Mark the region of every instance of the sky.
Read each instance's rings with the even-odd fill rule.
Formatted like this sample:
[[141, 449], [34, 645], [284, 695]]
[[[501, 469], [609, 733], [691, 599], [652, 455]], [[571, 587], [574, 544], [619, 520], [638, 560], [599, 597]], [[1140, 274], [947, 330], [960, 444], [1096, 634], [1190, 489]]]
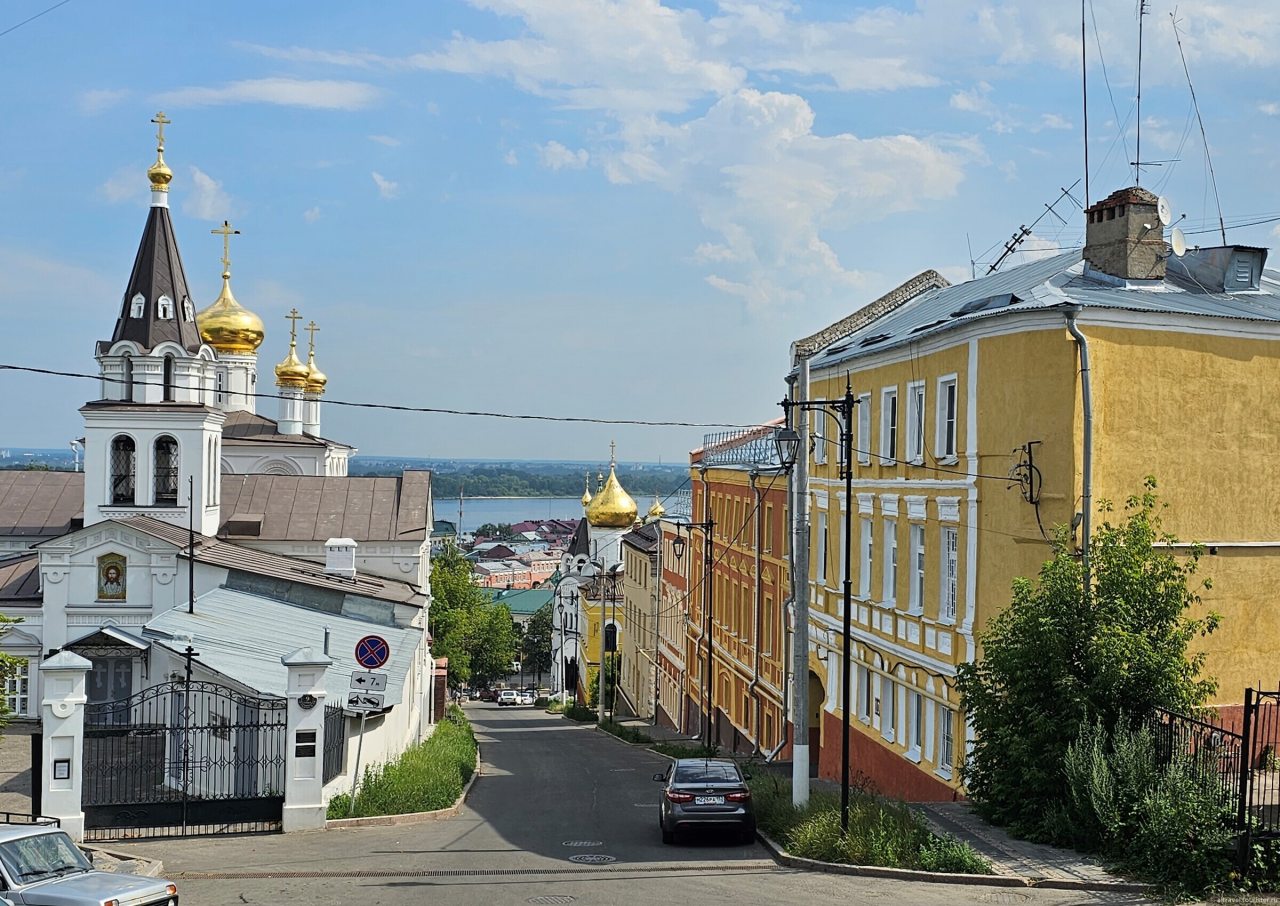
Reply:
[[[845, 0], [462, 0], [173, 3], [13, 0], [0, 7], [0, 212], [0, 363], [95, 373], [94, 342], [110, 336], [146, 216], [156, 110], [165, 111], [173, 222], [198, 309], [219, 292], [221, 239], [208, 231], [231, 219], [234, 294], [268, 326], [258, 365], [265, 379], [287, 350], [289, 308], [318, 323], [317, 362], [329, 377], [328, 399], [409, 406], [641, 421], [752, 424], [778, 416], [791, 340], [812, 334], [929, 267], [958, 282], [983, 271], [1018, 227], [1045, 215], [1009, 265], [1083, 242], [1083, 217], [1070, 199], [1043, 213], [1083, 172], [1080, 5], [1019, 0], [926, 0], [874, 3]], [[1139, 120], [1145, 185], [1168, 196], [1193, 244], [1213, 245], [1217, 210], [1167, 1], [1151, 0], [1144, 24], [1141, 116], [1135, 111], [1138, 29], [1134, 0], [1086, 0], [1091, 201], [1131, 183]], [[1229, 226], [1280, 216], [1280, 6], [1272, 0], [1181, 2], [1177, 22], [1209, 142], [1221, 206]], [[326, 406], [321, 432], [375, 455], [606, 460], [611, 439], [621, 460], [681, 461], [711, 428], [620, 426], [405, 413]], [[63, 447], [83, 429], [77, 407], [98, 394], [96, 382], [0, 372], [0, 446]], [[1276, 220], [1228, 230], [1230, 242], [1272, 246], [1280, 235]], [[261, 413], [276, 416], [275, 400], [259, 400]]]

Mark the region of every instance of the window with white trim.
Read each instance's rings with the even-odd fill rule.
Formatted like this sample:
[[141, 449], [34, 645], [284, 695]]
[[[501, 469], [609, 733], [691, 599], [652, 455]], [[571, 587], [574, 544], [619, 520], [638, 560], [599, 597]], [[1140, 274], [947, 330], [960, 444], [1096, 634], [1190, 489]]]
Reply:
[[942, 622], [954, 623], [956, 619], [958, 592], [958, 528], [942, 527], [942, 561], [941, 594], [939, 617]]
[[172, 299], [165, 295], [159, 297], [157, 304], [157, 318], [164, 320], [172, 320], [174, 317], [174, 308]]
[[882, 736], [889, 741], [895, 741], [896, 709], [896, 684], [887, 676], [881, 676], [881, 707], [882, 717], [881, 726]]
[[910, 463], [923, 464], [924, 452], [925, 396], [925, 382], [914, 382], [907, 385], [907, 443], [906, 458]]
[[859, 664], [857, 668], [859, 718], [864, 722], [869, 722], [871, 718], [873, 697], [872, 690], [872, 676], [868, 667]]
[[885, 547], [882, 598], [884, 604], [893, 604], [896, 600], [897, 570], [897, 544], [896, 531], [897, 519], [884, 519], [884, 525]]
[[908, 691], [908, 745], [912, 754], [918, 757], [922, 751], [924, 719], [924, 698], [918, 691]]
[[5, 685], [5, 703], [9, 714], [16, 717], [29, 716], [29, 660], [21, 659], [16, 662], [12, 673], [7, 677]]
[[224, 389], [226, 378], [226, 373], [225, 369], [219, 369], [215, 375], [215, 401], [220, 404], [224, 402]]
[[828, 547], [828, 523], [826, 511], [819, 511], [817, 529], [817, 551], [816, 578], [819, 583], [825, 583], [827, 574], [826, 563]]
[[923, 608], [925, 576], [925, 526], [921, 524], [910, 524], [911, 571], [909, 599], [910, 611], [917, 614], [922, 612]]
[[825, 464], [827, 460], [827, 440], [824, 435], [825, 423], [822, 412], [815, 411], [810, 414], [810, 434], [815, 464]]
[[857, 413], [857, 435], [856, 439], [857, 455], [857, 461], [864, 466], [871, 463], [871, 417], [871, 396], [868, 392], [858, 396]]
[[859, 580], [859, 596], [867, 600], [871, 594], [872, 569], [874, 553], [874, 540], [873, 523], [870, 518], [862, 518], [861, 523], [861, 533], [862, 551]]
[[897, 458], [898, 406], [898, 396], [897, 387], [882, 389], [882, 405], [880, 435], [880, 453], [882, 465], [892, 465]]
[[954, 715], [952, 711], [943, 705], [938, 704], [938, 713], [939, 731], [938, 735], [939, 743], [937, 759], [937, 765], [940, 771], [949, 774], [953, 766], [955, 744], [953, 727]]
[[957, 459], [958, 444], [957, 435], [958, 420], [957, 401], [957, 381], [955, 377], [939, 379], [938, 389], [936, 455], [940, 461], [953, 462]]
[[144, 316], [145, 302], [145, 297], [140, 293], [131, 298], [130, 318], [141, 318]]

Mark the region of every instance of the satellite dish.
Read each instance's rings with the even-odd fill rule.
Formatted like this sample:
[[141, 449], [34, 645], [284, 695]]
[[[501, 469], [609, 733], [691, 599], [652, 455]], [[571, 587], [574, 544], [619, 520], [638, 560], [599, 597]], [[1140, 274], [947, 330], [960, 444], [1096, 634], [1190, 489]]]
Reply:
[[1160, 196], [1157, 200], [1157, 212], [1161, 225], [1168, 226], [1172, 219], [1172, 214], [1171, 207], [1166, 197]]
[[1170, 243], [1173, 254], [1178, 257], [1182, 257], [1187, 252], [1187, 244], [1185, 234], [1181, 228], [1175, 227], [1171, 232]]

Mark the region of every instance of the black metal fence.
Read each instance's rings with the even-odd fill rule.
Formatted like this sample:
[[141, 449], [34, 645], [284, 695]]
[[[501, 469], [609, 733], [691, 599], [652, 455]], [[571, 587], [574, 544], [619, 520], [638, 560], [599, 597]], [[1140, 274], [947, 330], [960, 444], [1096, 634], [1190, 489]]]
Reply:
[[344, 769], [346, 746], [346, 719], [343, 709], [339, 706], [326, 706], [324, 721], [323, 782], [327, 783], [342, 773]]
[[1217, 782], [1221, 789], [1224, 804], [1236, 805], [1239, 801], [1241, 774], [1240, 768], [1244, 739], [1242, 734], [1208, 721], [1194, 718], [1157, 708], [1152, 721], [1157, 756], [1163, 764], [1169, 764], [1176, 758], [1184, 760], [1197, 775]]
[[124, 700], [87, 705], [85, 715], [83, 802], [88, 839], [271, 831], [279, 828], [285, 788], [286, 703], [283, 699], [252, 696], [226, 686], [202, 682], [171, 682], [156, 685]]

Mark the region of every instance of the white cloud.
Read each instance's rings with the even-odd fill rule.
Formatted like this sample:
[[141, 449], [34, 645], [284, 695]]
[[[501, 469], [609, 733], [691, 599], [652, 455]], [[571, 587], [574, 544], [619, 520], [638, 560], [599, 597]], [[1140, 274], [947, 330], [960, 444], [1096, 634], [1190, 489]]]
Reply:
[[399, 188], [398, 183], [387, 179], [375, 170], [370, 174], [378, 189], [380, 197], [384, 199], [393, 199], [398, 196]]
[[81, 112], [88, 114], [97, 114], [105, 111], [116, 105], [130, 94], [127, 90], [99, 89], [93, 89], [82, 92], [79, 97], [79, 105]]
[[1063, 251], [1062, 247], [1057, 241], [1044, 238], [1032, 233], [1023, 239], [1017, 250], [1012, 254], [1013, 263], [1020, 264], [1051, 257]]
[[517, 152], [513, 149], [508, 149], [503, 157], [504, 163], [510, 166], [517, 166], [519, 163]]
[[1275, 116], [1280, 115], [1280, 103], [1272, 102], [1264, 102], [1258, 104], [1258, 110], [1268, 116]]
[[385, 135], [369, 135], [369, 140], [388, 147], [397, 147], [401, 145], [401, 141], [391, 136]]
[[1055, 113], [1046, 113], [1041, 116], [1040, 128], [1056, 130], [1069, 130], [1073, 128], [1072, 122], [1060, 115]]
[[589, 161], [589, 153], [584, 149], [571, 150], [553, 139], [539, 149], [542, 165], [554, 170], [567, 169], [583, 169]]
[[228, 218], [232, 212], [232, 203], [230, 197], [223, 189], [222, 184], [195, 166], [191, 166], [192, 188], [186, 193], [182, 207], [184, 213], [195, 218], [210, 221], [218, 221]]
[[308, 223], [313, 223], [320, 219], [321, 215], [321, 210], [319, 206], [314, 206], [303, 212], [303, 220]]
[[97, 194], [112, 204], [130, 199], [143, 200], [147, 195], [147, 182], [145, 174], [136, 164], [119, 168], [98, 188]]
[[365, 108], [377, 101], [381, 92], [373, 86], [363, 82], [327, 80], [307, 80], [288, 78], [264, 78], [233, 82], [221, 87], [189, 87], [162, 93], [155, 100], [167, 107], [183, 107], [251, 103], [264, 103], [307, 108], [353, 110]]

